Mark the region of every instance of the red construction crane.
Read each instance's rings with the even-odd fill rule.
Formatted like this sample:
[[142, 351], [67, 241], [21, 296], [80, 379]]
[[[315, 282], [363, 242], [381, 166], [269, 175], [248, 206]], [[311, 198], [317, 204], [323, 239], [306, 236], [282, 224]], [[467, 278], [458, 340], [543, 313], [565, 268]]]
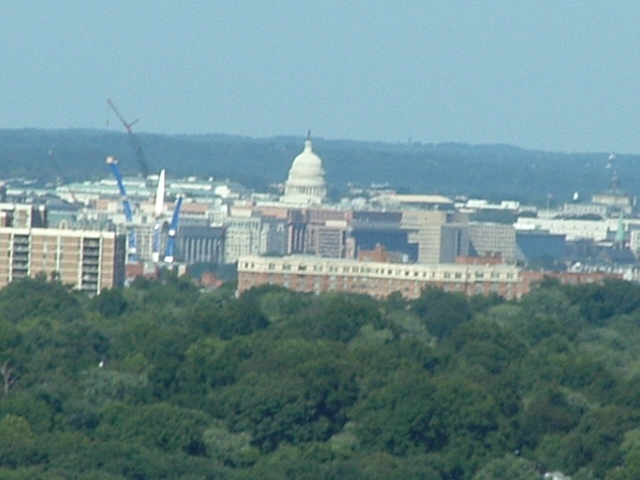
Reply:
[[139, 143], [137, 138], [132, 129], [132, 127], [138, 120], [128, 123], [110, 98], [106, 100], [107, 102], [125, 128], [128, 134], [131, 143], [135, 152], [136, 157], [138, 161], [141, 172], [145, 179], [149, 176], [149, 171], [145, 155], [140, 144]]
[[74, 204], [78, 203], [74, 193], [72, 189], [69, 185], [62, 170], [54, 158], [54, 152], [51, 148], [48, 153], [49, 153], [49, 158], [55, 170], [63, 184], [67, 184], [67, 187], [71, 198]]

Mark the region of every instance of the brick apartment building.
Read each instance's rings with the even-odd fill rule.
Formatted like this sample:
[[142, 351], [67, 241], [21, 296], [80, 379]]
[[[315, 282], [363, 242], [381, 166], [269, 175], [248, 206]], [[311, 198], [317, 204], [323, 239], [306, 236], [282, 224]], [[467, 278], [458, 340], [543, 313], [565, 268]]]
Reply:
[[49, 278], [55, 278], [66, 284], [89, 294], [98, 294], [102, 289], [122, 286], [124, 282], [125, 237], [114, 232], [36, 228], [0, 227], [0, 252], [4, 260], [0, 261], [0, 288], [17, 279], [44, 274]]

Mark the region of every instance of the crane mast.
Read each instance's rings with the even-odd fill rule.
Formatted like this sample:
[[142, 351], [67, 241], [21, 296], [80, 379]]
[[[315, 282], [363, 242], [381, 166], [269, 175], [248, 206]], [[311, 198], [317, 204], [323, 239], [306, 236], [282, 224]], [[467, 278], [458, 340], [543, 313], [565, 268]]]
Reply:
[[173, 263], [174, 259], [175, 242], [178, 226], [180, 212], [183, 200], [183, 198], [181, 195], [177, 197], [175, 204], [171, 222], [169, 228], [168, 234], [167, 245], [164, 260], [167, 263]]
[[[51, 148], [49, 151], [49, 158], [55, 170], [62, 182], [67, 183], [65, 177], [65, 176], [60, 167], [54, 158], [54, 152]], [[76, 204], [78, 203], [77, 199], [73, 191], [69, 185], [67, 185], [68, 190], [73, 203]]]
[[126, 129], [130, 142], [131, 143], [138, 161], [141, 172], [144, 178], [148, 178], [149, 172], [147, 161], [141, 146], [137, 138], [132, 129], [132, 127], [138, 120], [129, 123], [120, 112], [111, 99], [109, 98], [107, 102], [117, 117]]
[[122, 201], [125, 217], [127, 229], [127, 263], [137, 263], [137, 242], [135, 229], [133, 225], [133, 213], [130, 201], [127, 195], [122, 176], [117, 166], [117, 159], [112, 156], [108, 156], [105, 162], [109, 165], [116, 180]]

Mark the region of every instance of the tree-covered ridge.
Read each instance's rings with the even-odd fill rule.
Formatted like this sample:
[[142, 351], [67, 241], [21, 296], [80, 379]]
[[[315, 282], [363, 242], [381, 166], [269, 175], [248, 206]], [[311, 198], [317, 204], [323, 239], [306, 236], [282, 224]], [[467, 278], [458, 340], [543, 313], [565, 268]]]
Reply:
[[5, 388], [0, 396], [0, 479], [300, 479], [540, 479], [545, 471], [561, 471], [578, 479], [640, 479], [640, 286], [612, 280], [602, 285], [562, 286], [550, 280], [521, 300], [507, 302], [497, 297], [471, 297], [427, 288], [415, 302], [394, 294], [385, 301], [338, 293], [311, 295], [270, 287], [255, 288], [236, 299], [231, 284], [212, 292], [200, 292], [189, 280], [168, 274], [156, 281], [139, 279], [127, 290], [109, 290], [91, 299], [43, 279], [17, 281], [0, 291], [0, 361]]
[[[348, 184], [363, 186], [386, 183], [392, 188], [418, 193], [435, 192], [447, 195], [465, 195], [501, 200], [506, 198], [545, 204], [552, 195], [552, 203], [569, 202], [576, 190], [585, 201], [591, 194], [608, 188], [611, 175], [609, 153], [557, 153], [528, 150], [506, 145], [484, 145], [363, 142], [314, 138], [314, 151], [320, 155], [334, 197], [338, 200]], [[304, 137], [278, 137], [263, 139], [221, 135], [159, 135], [140, 133], [138, 138], [144, 150], [151, 172], [165, 168], [172, 176], [212, 176], [219, 180], [230, 179], [264, 192], [270, 184], [284, 182], [292, 161], [302, 150]], [[95, 130], [57, 130], [23, 129], [19, 130], [0, 130], [0, 178], [5, 179], [15, 177], [35, 178], [43, 182], [53, 182], [60, 176], [50, 156], [50, 152], [68, 182], [108, 177], [109, 173], [104, 161], [107, 155], [117, 156], [123, 175], [140, 175], [140, 168], [126, 133]], [[622, 181], [622, 187], [635, 196], [640, 182], [639, 155], [618, 155], [615, 168]]]

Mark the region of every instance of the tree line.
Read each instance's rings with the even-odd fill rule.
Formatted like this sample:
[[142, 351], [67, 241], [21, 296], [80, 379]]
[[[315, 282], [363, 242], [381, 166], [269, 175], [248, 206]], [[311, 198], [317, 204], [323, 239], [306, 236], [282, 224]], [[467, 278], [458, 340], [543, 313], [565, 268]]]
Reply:
[[[609, 153], [558, 153], [527, 150], [505, 145], [486, 145], [362, 142], [316, 138], [313, 149], [322, 157], [332, 196], [339, 201], [349, 185], [357, 181], [360, 187], [384, 183], [403, 192], [423, 193], [432, 192], [453, 196], [461, 195], [499, 200], [507, 198], [545, 206], [550, 198], [552, 205], [570, 201], [575, 191], [586, 201], [592, 193], [607, 190], [612, 173], [617, 170], [623, 188], [636, 195], [640, 184], [639, 156], [619, 155], [613, 165], [609, 159]], [[171, 136], [140, 133], [138, 137], [152, 172], [165, 168], [170, 175], [212, 177], [218, 180], [230, 179], [260, 191], [266, 191], [271, 184], [284, 182], [292, 161], [303, 149], [303, 137], [284, 136], [262, 139], [223, 135], [181, 135]], [[117, 156], [123, 174], [133, 176], [141, 173], [132, 147], [125, 133], [96, 130], [57, 130], [23, 129], [19, 130], [0, 130], [0, 168], [4, 179], [15, 177], [35, 178], [43, 183], [59, 180], [66, 182], [103, 178], [111, 175], [104, 163], [107, 155]], [[66, 178], [59, 179], [61, 171]]]

